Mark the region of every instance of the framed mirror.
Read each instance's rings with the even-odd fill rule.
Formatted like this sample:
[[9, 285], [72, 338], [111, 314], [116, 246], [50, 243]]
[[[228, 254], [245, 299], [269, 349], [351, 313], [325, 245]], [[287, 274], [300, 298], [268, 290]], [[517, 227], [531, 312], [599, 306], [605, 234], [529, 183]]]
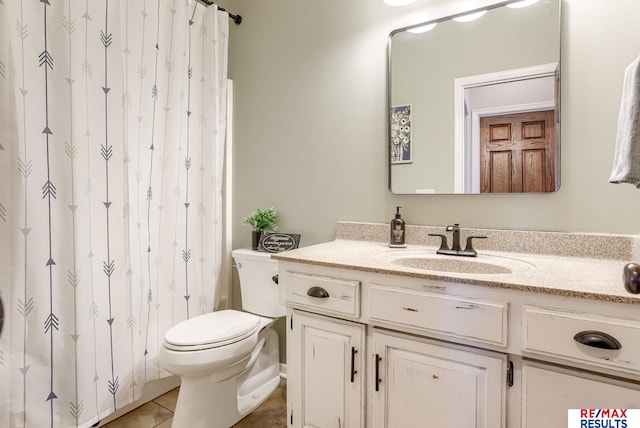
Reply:
[[461, 194], [554, 192], [560, 187], [560, 125], [559, 102], [560, 40], [560, 0], [521, 0], [500, 3], [481, 9], [395, 30], [390, 34], [388, 95], [389, 109], [389, 189], [396, 194]]

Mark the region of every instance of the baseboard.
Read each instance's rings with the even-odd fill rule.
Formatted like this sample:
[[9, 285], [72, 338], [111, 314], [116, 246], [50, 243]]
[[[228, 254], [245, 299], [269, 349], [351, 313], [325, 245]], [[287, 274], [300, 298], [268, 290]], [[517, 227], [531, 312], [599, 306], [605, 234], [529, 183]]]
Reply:
[[280, 377], [283, 379], [287, 379], [287, 366], [286, 364], [280, 363]]

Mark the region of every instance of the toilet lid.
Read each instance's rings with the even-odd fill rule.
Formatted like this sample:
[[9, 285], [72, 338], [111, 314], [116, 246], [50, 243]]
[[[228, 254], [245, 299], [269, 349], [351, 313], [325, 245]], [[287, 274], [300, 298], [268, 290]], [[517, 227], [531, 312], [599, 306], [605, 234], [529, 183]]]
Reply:
[[199, 350], [222, 346], [237, 342], [250, 336], [259, 329], [260, 323], [259, 317], [249, 313], [232, 310], [224, 310], [200, 315], [180, 323], [169, 329], [165, 335], [165, 346], [170, 349], [177, 350]]

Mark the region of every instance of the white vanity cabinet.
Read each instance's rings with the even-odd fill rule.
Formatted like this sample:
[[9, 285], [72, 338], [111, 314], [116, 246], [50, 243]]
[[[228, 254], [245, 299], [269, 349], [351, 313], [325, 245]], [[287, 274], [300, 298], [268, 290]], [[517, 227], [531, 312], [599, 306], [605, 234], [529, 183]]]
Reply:
[[566, 367], [525, 360], [522, 369], [522, 428], [537, 428], [541, 427], [560, 428], [565, 428], [567, 424], [568, 409], [593, 408], [640, 408], [640, 385], [617, 377], [608, 377]]
[[426, 426], [441, 427], [466, 427], [489, 428], [504, 426], [506, 356], [498, 353], [482, 351], [474, 348], [451, 345], [418, 337], [405, 335], [373, 327], [371, 373], [374, 379], [369, 383], [371, 402], [371, 419], [368, 425], [375, 428], [418, 427]]
[[287, 393], [289, 428], [340, 428], [365, 426], [364, 406], [365, 380], [365, 324], [335, 318], [358, 319], [360, 308], [360, 282], [323, 275], [294, 272], [281, 270], [279, 277], [287, 304], [299, 309], [287, 309], [287, 366], [288, 378]]
[[[505, 426], [506, 377], [508, 364], [506, 354], [427, 338], [430, 333], [502, 346], [506, 339], [506, 303], [458, 297], [375, 284], [350, 272], [321, 269], [301, 272], [294, 269], [280, 268], [280, 278], [285, 302], [288, 306], [287, 353], [289, 427], [294, 428], [406, 427], [431, 426], [462, 426], [466, 428], [491, 428]], [[400, 333], [409, 329], [417, 330], [421, 335]]]
[[364, 427], [364, 336], [364, 325], [339, 320], [295, 310], [288, 313], [287, 351], [288, 377], [287, 395], [290, 427], [325, 428]]
[[[602, 306], [595, 303], [586, 306], [586, 310], [570, 310], [563, 308], [522, 304], [522, 353], [527, 359], [523, 360], [521, 384], [522, 396], [521, 428], [551, 427], [566, 427], [567, 410], [583, 408], [640, 408], [640, 400], [640, 323], [637, 319], [620, 317], [620, 313], [610, 316], [591, 312]], [[600, 369], [606, 374], [597, 374]]]
[[476, 428], [563, 428], [567, 426], [567, 410], [571, 408], [640, 408], [640, 305], [565, 296], [556, 294], [373, 272], [280, 260], [281, 297], [288, 308], [287, 348], [289, 427], [356, 428], [453, 427]]

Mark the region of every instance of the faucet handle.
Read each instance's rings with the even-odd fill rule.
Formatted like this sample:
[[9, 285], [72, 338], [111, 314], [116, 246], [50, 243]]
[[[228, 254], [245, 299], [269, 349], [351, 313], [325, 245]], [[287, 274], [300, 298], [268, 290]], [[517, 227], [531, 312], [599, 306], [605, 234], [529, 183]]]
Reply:
[[454, 225], [448, 225], [445, 230], [448, 232], [459, 232], [460, 228], [460, 224], [456, 223], [452, 224]]
[[449, 250], [447, 243], [447, 239], [446, 235], [440, 234], [434, 234], [430, 233], [427, 235], [432, 236], [439, 237], [441, 238], [441, 242], [440, 247], [438, 250], [439, 251], [445, 250]]
[[477, 254], [476, 250], [473, 248], [472, 244], [472, 240], [475, 238], [476, 239], [487, 239], [487, 237], [485, 236], [469, 236], [466, 240], [466, 246], [464, 250], [459, 253], [459, 255], [474, 257], [478, 255]]

